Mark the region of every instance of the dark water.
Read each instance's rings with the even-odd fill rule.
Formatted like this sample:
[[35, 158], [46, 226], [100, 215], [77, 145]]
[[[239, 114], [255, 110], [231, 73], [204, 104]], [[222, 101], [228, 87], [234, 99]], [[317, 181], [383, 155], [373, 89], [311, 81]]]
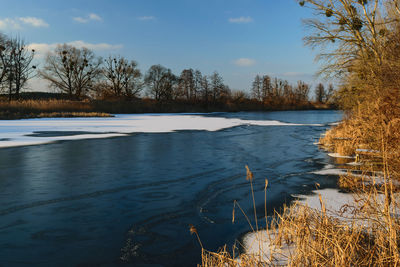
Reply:
[[268, 212], [281, 208], [284, 202], [292, 200], [291, 194], [306, 193], [313, 189], [316, 181], [323, 187], [335, 187], [335, 177], [319, 176], [309, 173], [323, 167], [330, 159], [312, 143], [328, 127], [328, 123], [340, 120], [341, 114], [334, 111], [298, 111], [288, 112], [217, 114], [213, 116], [260, 120], [275, 120], [298, 123], [321, 123], [325, 126], [242, 126], [216, 132], [192, 131], [158, 134], [135, 134], [131, 136], [106, 139], [72, 141], [36, 146], [0, 149], [0, 266], [194, 266], [200, 262], [200, 247], [195, 237], [190, 235], [188, 224], [196, 226], [205, 248], [214, 250], [225, 244], [231, 246], [242, 233], [250, 229], [243, 216], [237, 214], [235, 224], [231, 224], [233, 201], [237, 200], [249, 216], [253, 216], [249, 183], [245, 179], [245, 164], [249, 165], [255, 175], [255, 190], [258, 213], [261, 219], [264, 215], [264, 179], [269, 178], [269, 187], [267, 196]]

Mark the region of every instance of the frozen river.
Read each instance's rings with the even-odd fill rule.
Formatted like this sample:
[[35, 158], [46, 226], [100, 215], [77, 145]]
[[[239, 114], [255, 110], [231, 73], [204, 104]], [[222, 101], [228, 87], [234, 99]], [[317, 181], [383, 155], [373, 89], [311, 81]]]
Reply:
[[226, 243], [231, 246], [235, 240], [249, 228], [244, 218], [239, 215], [234, 225], [231, 221], [233, 200], [237, 200], [248, 214], [252, 214], [250, 187], [245, 178], [245, 164], [249, 165], [255, 176], [255, 192], [261, 221], [264, 214], [264, 179], [268, 178], [267, 210], [271, 212], [293, 199], [292, 194], [305, 194], [315, 188], [315, 181], [323, 187], [336, 187], [336, 176], [320, 175], [316, 172], [331, 163], [329, 158], [312, 143], [331, 123], [340, 121], [342, 114], [335, 111], [288, 111], [290, 112], [193, 114], [183, 115], [118, 115], [114, 118], [56, 119], [42, 119], [11, 121], [0, 121], [0, 266], [110, 266], [127, 264], [137, 266], [194, 266], [200, 262], [201, 251], [196, 239], [189, 232], [189, 223], [196, 226], [205, 248], [215, 250]]

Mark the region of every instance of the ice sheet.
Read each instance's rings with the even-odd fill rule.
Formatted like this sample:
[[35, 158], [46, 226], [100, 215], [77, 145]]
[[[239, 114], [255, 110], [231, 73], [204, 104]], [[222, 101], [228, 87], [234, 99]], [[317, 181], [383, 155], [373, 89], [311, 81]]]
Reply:
[[[182, 130], [195, 130], [216, 131], [233, 127], [246, 125], [257, 126], [303, 126], [307, 124], [299, 124], [287, 123], [271, 120], [244, 120], [233, 118], [214, 117], [190, 114], [124, 114], [109, 118], [49, 118], [14, 120], [0, 120], [0, 147], [8, 147], [43, 144], [61, 140], [71, 140], [113, 137], [142, 132], [153, 133], [161, 133]], [[38, 132], [52, 132], [50, 131], [64, 132], [87, 132], [89, 133], [64, 136], [26, 136]], [[322, 126], [318, 124], [309, 124], [309, 126]]]

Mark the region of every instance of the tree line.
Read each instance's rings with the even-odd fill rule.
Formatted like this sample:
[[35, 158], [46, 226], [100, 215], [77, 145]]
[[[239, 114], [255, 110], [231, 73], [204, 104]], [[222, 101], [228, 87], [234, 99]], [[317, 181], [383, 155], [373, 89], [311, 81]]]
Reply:
[[[181, 100], [208, 105], [216, 105], [230, 101], [250, 100], [269, 105], [280, 103], [295, 105], [309, 101], [310, 85], [300, 80], [296, 85], [292, 85], [287, 81], [270, 77], [257, 75], [253, 81], [250, 94], [243, 91], [233, 91], [225, 84], [222, 76], [216, 71], [210, 75], [203, 75], [200, 70], [184, 69], [179, 75], [175, 75], [172, 70], [161, 65], [153, 65], [144, 74], [140, 70], [136, 61], [120, 56], [111, 55], [105, 59], [98, 56], [91, 50], [84, 47], [79, 48], [66, 44], [59, 45], [47, 54], [44, 61], [44, 66], [39, 69], [33, 63], [35, 50], [30, 50], [28, 45], [21, 38], [10, 38], [0, 34], [0, 88], [3, 93], [7, 93], [10, 98], [18, 98], [21, 91], [27, 85], [27, 81], [35, 76], [48, 81], [51, 87], [57, 91], [66, 94], [72, 99], [81, 99], [87, 97], [99, 99], [136, 99], [145, 95], [159, 102], [170, 102]], [[316, 88], [316, 100], [320, 102], [327, 102], [333, 94], [333, 86], [326, 90], [320, 83]]]
[[[311, 89], [311, 86], [303, 81], [298, 81], [296, 85], [292, 85], [286, 80], [276, 78], [272, 78], [268, 75], [260, 76], [262, 75], [256, 75], [252, 84], [251, 93], [252, 98], [265, 103], [274, 103], [279, 102], [294, 103], [298, 103], [305, 102], [309, 101], [309, 97]], [[331, 83], [326, 90], [322, 83], [318, 83], [315, 89], [315, 101], [321, 103], [325, 103], [331, 101], [333, 98], [335, 90]]]

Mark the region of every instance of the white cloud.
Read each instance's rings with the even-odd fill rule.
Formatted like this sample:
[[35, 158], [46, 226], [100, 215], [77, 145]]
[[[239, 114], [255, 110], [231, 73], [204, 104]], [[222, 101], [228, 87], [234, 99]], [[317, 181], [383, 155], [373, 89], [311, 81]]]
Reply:
[[47, 23], [42, 19], [34, 17], [20, 17], [19, 20], [26, 24], [30, 25], [34, 27], [49, 27], [49, 24]]
[[36, 54], [36, 58], [38, 58], [42, 57], [47, 54], [47, 52], [51, 51], [53, 49], [57, 46], [57, 44], [53, 44], [39, 43], [32, 43], [28, 45], [28, 49], [34, 49]]
[[90, 13], [92, 14], [89, 14], [89, 19], [91, 20], [102, 21], [102, 18], [98, 15], [94, 13]]
[[256, 61], [254, 59], [248, 58], [240, 58], [236, 60], [235, 59], [234, 64], [241, 67], [248, 67], [252, 66], [256, 64]]
[[37, 28], [44, 27], [49, 27], [49, 24], [44, 21], [43, 19], [35, 17], [17, 17], [15, 18], [8, 18], [0, 19], [0, 29], [5, 30], [20, 30], [23, 28], [23, 24], [24, 25]]
[[4, 18], [6, 19], [0, 19], [0, 29], [3, 30], [11, 29], [15, 30], [19, 30], [21, 29], [21, 25], [14, 19], [8, 18]]
[[149, 21], [154, 20], [157, 18], [153, 16], [142, 16], [137, 18], [137, 19], [141, 21]]
[[86, 23], [90, 20], [80, 17], [74, 17], [73, 20], [79, 23]]
[[241, 16], [242, 17], [233, 18], [229, 18], [229, 22], [232, 23], [241, 24], [250, 23], [254, 21], [252, 17], [248, 16], [247, 17]]
[[94, 13], [90, 13], [88, 16], [84, 17], [74, 17], [73, 20], [79, 23], [87, 23], [91, 21], [102, 21], [102, 18], [98, 15]]
[[124, 46], [120, 45], [116, 45], [105, 43], [100, 43], [94, 44], [85, 42], [81, 40], [79, 40], [75, 41], [69, 42], [66, 44], [74, 46], [78, 48], [82, 48], [85, 47], [92, 50], [96, 51], [105, 50], [117, 50], [122, 48]]
[[[77, 41], [68, 42], [67, 44], [73, 46], [77, 48], [81, 48], [85, 47], [91, 50], [96, 51], [111, 51], [120, 49], [124, 46], [120, 45], [116, 45], [105, 43], [91, 43], [85, 42], [81, 40], [77, 40]], [[55, 43], [51, 44], [43, 43], [33, 43], [28, 46], [29, 49], [35, 49], [37, 59], [38, 58], [42, 58], [49, 52], [55, 49], [58, 45], [62, 45], [62, 43]]]

